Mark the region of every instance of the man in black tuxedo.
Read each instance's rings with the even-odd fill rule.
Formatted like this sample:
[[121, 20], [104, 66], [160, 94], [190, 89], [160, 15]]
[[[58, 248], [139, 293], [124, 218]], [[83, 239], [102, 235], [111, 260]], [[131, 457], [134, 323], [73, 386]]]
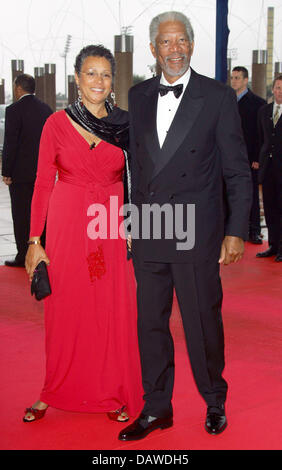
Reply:
[[269, 248], [263, 252], [257, 253], [257, 258], [264, 258], [276, 255], [275, 261], [282, 262], [282, 120], [281, 116], [282, 110], [282, 75], [278, 75], [273, 82], [273, 89], [274, 101], [266, 105], [259, 110], [258, 119], [262, 137], [262, 145], [260, 153], [260, 161], [259, 180], [262, 184], [264, 211], [266, 223], [268, 230], [268, 236]]
[[5, 262], [5, 266], [20, 267], [24, 267], [26, 251], [27, 251], [27, 241], [29, 237], [30, 221], [30, 211], [35, 179], [36, 179], [37, 163], [41, 133], [46, 120], [52, 113], [51, 108], [34, 96], [35, 88], [35, 81], [32, 76], [25, 74], [21, 74], [15, 79], [14, 86], [14, 90], [17, 101], [6, 108], [5, 123], [5, 129], [2, 162], [2, 172], [3, 180], [9, 187], [10, 196], [15, 239], [18, 252], [14, 260]]
[[[199, 391], [207, 404], [206, 431], [213, 434], [221, 433], [226, 427], [225, 405], [227, 384], [222, 375], [224, 367], [224, 339], [221, 312], [222, 290], [219, 272], [220, 265], [238, 261], [243, 256], [244, 240], [248, 235], [248, 224], [251, 201], [251, 177], [245, 144], [243, 139], [235, 92], [231, 88], [197, 73], [189, 67], [194, 45], [194, 35], [190, 22], [182, 13], [166, 12], [153, 19], [150, 26], [151, 51], [162, 69], [162, 75], [140, 83], [129, 91], [130, 138], [132, 157], [132, 254], [137, 282], [138, 330], [145, 404], [140, 417], [118, 435], [120, 440], [141, 439], [156, 428], [167, 428], [173, 424], [172, 398], [174, 378], [174, 347], [169, 325], [173, 299], [173, 289], [175, 288], [180, 309], [193, 373]], [[157, 207], [162, 208], [164, 217], [155, 217], [157, 231], [148, 237], [148, 219], [145, 214], [149, 207], [157, 215]], [[135, 219], [137, 211], [140, 217], [139, 223], [142, 233], [139, 239], [134, 231], [138, 225]], [[170, 233], [171, 223], [175, 221], [173, 234]], [[225, 199], [228, 209], [228, 218], [225, 214]], [[192, 406], [187, 395], [187, 406]]]
[[258, 117], [258, 111], [260, 107], [266, 104], [265, 100], [251, 91], [248, 87], [248, 70], [244, 67], [238, 66], [233, 68], [231, 76], [231, 86], [235, 91], [237, 96], [239, 113], [241, 118], [242, 129], [247, 149], [249, 161], [251, 169], [253, 192], [253, 198], [249, 224], [249, 242], [256, 244], [262, 244], [261, 233], [259, 194], [258, 173], [259, 165], [259, 146]]

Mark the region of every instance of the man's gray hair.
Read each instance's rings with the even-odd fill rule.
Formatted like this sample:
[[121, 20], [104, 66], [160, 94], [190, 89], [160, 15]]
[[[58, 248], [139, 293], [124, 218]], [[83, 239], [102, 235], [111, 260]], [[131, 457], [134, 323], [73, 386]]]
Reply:
[[152, 19], [149, 29], [150, 35], [150, 41], [155, 48], [156, 44], [156, 38], [158, 34], [159, 26], [161, 23], [171, 21], [178, 21], [183, 23], [186, 29], [187, 35], [190, 42], [194, 42], [194, 32], [191, 24], [189, 19], [182, 13], [175, 11], [169, 11], [158, 15]]

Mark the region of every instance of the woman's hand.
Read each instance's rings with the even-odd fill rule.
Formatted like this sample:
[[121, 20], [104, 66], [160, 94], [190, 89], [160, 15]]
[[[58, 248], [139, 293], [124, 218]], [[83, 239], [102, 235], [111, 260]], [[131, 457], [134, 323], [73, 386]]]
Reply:
[[25, 261], [25, 267], [30, 281], [32, 281], [34, 271], [37, 265], [42, 261], [44, 261], [49, 266], [50, 262], [43, 247], [39, 244], [31, 244], [33, 245], [29, 245], [26, 256]]

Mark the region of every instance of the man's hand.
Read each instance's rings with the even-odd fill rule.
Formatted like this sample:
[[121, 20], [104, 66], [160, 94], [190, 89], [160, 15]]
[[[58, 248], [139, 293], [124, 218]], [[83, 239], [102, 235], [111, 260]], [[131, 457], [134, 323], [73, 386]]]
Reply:
[[4, 183], [7, 185], [9, 185], [13, 182], [12, 181], [11, 177], [7, 177], [3, 176], [3, 178], [2, 178]]
[[237, 262], [242, 258], [244, 251], [244, 242], [242, 238], [233, 236], [225, 236], [225, 237], [222, 243], [220, 256], [219, 263], [222, 264], [227, 265], [233, 262]]

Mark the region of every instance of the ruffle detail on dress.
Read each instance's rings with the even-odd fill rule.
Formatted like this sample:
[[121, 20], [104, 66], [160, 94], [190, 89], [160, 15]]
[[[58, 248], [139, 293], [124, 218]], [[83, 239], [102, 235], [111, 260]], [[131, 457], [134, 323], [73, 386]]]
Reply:
[[97, 249], [93, 252], [92, 252], [88, 255], [87, 260], [90, 278], [91, 282], [93, 282], [97, 280], [100, 280], [105, 273], [106, 273], [106, 269], [104, 256], [103, 249], [101, 245], [99, 245]]

